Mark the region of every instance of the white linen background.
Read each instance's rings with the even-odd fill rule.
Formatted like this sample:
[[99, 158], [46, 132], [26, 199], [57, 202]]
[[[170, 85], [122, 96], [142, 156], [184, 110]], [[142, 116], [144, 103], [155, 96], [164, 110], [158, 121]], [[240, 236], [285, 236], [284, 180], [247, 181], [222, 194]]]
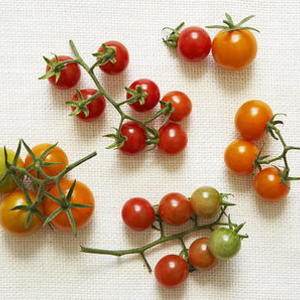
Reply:
[[[299, 69], [300, 65], [300, 2], [296, 0], [248, 1], [215, 1], [170, 1], [98, 1], [36, 1], [32, 0], [2, 1], [0, 3], [1, 17], [0, 68], [1, 72], [0, 95], [1, 146], [16, 147], [19, 138], [24, 138], [31, 146], [44, 142], [59, 142], [73, 161], [93, 151], [98, 150], [97, 157], [73, 171], [71, 176], [88, 184], [96, 196], [96, 210], [92, 223], [74, 238], [71, 234], [52, 232], [46, 228], [28, 238], [13, 237], [0, 230], [0, 299], [226, 299], [300, 299], [299, 183], [293, 183], [289, 198], [277, 205], [269, 205], [256, 198], [251, 187], [252, 177], [239, 177], [230, 175], [223, 165], [223, 150], [236, 136], [233, 120], [236, 109], [246, 100], [260, 99], [269, 103], [275, 112], [288, 112], [284, 132], [288, 143], [300, 145]], [[104, 149], [109, 141], [101, 137], [118, 123], [118, 116], [111, 106], [107, 105], [105, 116], [95, 123], [87, 124], [68, 116], [69, 110], [63, 102], [71, 96], [72, 92], [52, 89], [46, 81], [36, 80], [44, 71], [43, 55], [50, 56], [51, 51], [60, 54], [71, 54], [68, 44], [68, 39], [73, 39], [84, 58], [93, 63], [92, 55], [101, 43], [111, 39], [123, 42], [130, 52], [130, 63], [127, 71], [119, 76], [111, 77], [98, 73], [104, 85], [117, 99], [124, 99], [124, 86], [141, 77], [151, 78], [159, 85], [162, 95], [176, 88], [187, 93], [193, 101], [193, 114], [185, 124], [189, 137], [189, 144], [184, 154], [170, 158], [156, 151], [132, 157]], [[247, 222], [244, 230], [251, 237], [244, 241], [240, 253], [230, 261], [220, 263], [210, 272], [193, 272], [183, 287], [171, 290], [158, 287], [153, 276], [149, 275], [139, 256], [132, 256], [119, 258], [78, 253], [79, 245], [113, 249], [136, 247], [154, 238], [155, 232], [136, 233], [125, 229], [120, 217], [120, 210], [124, 201], [134, 196], [142, 196], [156, 204], [165, 193], [176, 191], [189, 195], [200, 185], [213, 185], [221, 191], [235, 193], [237, 206], [230, 210], [234, 220]], [[248, 23], [260, 29], [262, 33], [256, 35], [258, 42], [258, 56], [252, 67], [240, 72], [225, 71], [216, 66], [211, 55], [202, 63], [186, 63], [161, 43], [161, 27], [174, 26], [185, 20], [186, 25], [211, 25], [222, 21], [225, 12], [229, 12], [236, 21], [253, 13], [257, 17]], [[158, 259], [167, 253], [178, 253], [179, 245], [175, 241], [147, 253], [153, 267]], [[300, 173], [300, 154], [294, 153], [290, 156], [294, 176]], [[81, 88], [93, 88], [92, 82], [82, 70]], [[275, 155], [281, 148], [271, 140], [269, 151]], [[217, 30], [208, 30], [212, 38]]]

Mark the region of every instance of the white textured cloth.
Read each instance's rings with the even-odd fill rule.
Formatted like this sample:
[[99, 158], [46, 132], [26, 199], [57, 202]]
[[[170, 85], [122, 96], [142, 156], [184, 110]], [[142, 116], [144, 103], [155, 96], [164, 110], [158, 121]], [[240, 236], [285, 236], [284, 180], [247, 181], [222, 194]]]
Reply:
[[[16, 147], [19, 138], [24, 138], [31, 146], [43, 142], [59, 142], [73, 161], [93, 151], [98, 150], [98, 157], [74, 170], [71, 176], [88, 184], [96, 196], [96, 210], [92, 223], [75, 238], [71, 235], [44, 229], [31, 237], [23, 238], [13, 237], [0, 230], [0, 299], [171, 299], [249, 299], [300, 300], [299, 183], [293, 183], [288, 199], [277, 205], [268, 205], [256, 198], [251, 187], [252, 177], [239, 177], [229, 174], [224, 167], [223, 150], [236, 136], [233, 119], [236, 110], [245, 100], [260, 99], [269, 103], [275, 112], [288, 112], [284, 134], [291, 144], [300, 145], [299, 93], [300, 45], [300, 2], [296, 0], [256, 1], [252, 0], [166, 1], [101, 1], [97, 0], [77, 1], [1, 0], [0, 53], [1, 82], [0, 89], [1, 146]], [[109, 141], [101, 137], [118, 124], [118, 116], [109, 104], [104, 117], [95, 123], [87, 124], [68, 116], [69, 110], [63, 102], [71, 97], [72, 91], [62, 91], [51, 88], [47, 82], [36, 80], [44, 71], [43, 55], [50, 56], [51, 51], [58, 54], [71, 54], [68, 45], [69, 38], [74, 40], [84, 58], [91, 64], [94, 59], [91, 55], [101, 43], [111, 39], [121, 41], [129, 48], [130, 64], [127, 71], [119, 76], [111, 77], [98, 73], [104, 85], [113, 96], [124, 99], [123, 87], [142, 77], [150, 78], [158, 84], [162, 94], [175, 89], [187, 92], [194, 104], [192, 116], [184, 125], [189, 135], [189, 144], [184, 154], [177, 157], [169, 157], [155, 151], [134, 157], [129, 157], [104, 149]], [[240, 253], [232, 260], [220, 263], [210, 272], [194, 272], [182, 288], [169, 290], [158, 287], [153, 276], [149, 275], [140, 258], [135, 256], [118, 258], [83, 254], [79, 253], [79, 245], [113, 249], [136, 247], [156, 237], [154, 232], [136, 233], [124, 228], [120, 215], [123, 202], [134, 196], [144, 197], [156, 204], [164, 194], [175, 191], [190, 195], [198, 186], [211, 185], [222, 191], [235, 193], [237, 206], [230, 210], [233, 220], [239, 222], [246, 221], [245, 231], [251, 237], [244, 241]], [[254, 13], [257, 17], [248, 23], [262, 30], [256, 35], [258, 42], [258, 55], [253, 67], [241, 72], [228, 72], [217, 67], [211, 56], [201, 63], [186, 63], [161, 43], [161, 27], [175, 26], [184, 20], [187, 25], [209, 25], [221, 22], [226, 11], [237, 20]], [[147, 253], [153, 267], [158, 259], [168, 253], [179, 253], [179, 244], [175, 241]], [[292, 153], [290, 157], [293, 174], [300, 176], [300, 154]], [[93, 84], [83, 71], [80, 87], [92, 88]], [[267, 147], [273, 155], [282, 149], [271, 140]], [[216, 30], [209, 30], [212, 37]]]

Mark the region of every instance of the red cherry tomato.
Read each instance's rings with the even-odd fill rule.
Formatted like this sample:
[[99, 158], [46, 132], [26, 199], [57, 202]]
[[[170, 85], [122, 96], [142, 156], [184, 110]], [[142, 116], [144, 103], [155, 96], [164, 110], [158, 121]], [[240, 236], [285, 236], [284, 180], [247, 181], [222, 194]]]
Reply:
[[180, 55], [185, 59], [189, 61], [200, 61], [207, 57], [211, 49], [211, 40], [207, 32], [203, 29], [199, 27], [193, 26], [185, 29], [181, 32], [179, 36], [177, 48]]
[[187, 198], [183, 195], [179, 193], [169, 193], [162, 198], [159, 205], [159, 214], [162, 220], [169, 224], [178, 226], [179, 225], [183, 224], [189, 220], [192, 211], [190, 203]]
[[155, 275], [156, 279], [159, 283], [165, 287], [170, 288], [174, 288], [179, 286], [183, 284], [186, 280], [189, 274], [189, 268], [187, 263], [184, 259], [177, 255], [166, 255], [158, 261], [155, 267]]
[[[106, 73], [110, 75], [115, 75], [120, 73], [125, 70], [129, 62], [129, 54], [127, 49], [122, 43], [115, 41], [109, 41], [105, 43], [104, 44], [108, 47], [112, 47], [116, 52], [115, 56], [114, 57], [116, 61], [115, 62], [115, 63], [110, 62], [110, 61], [100, 67], [101, 70]], [[100, 53], [104, 52], [104, 50], [102, 46], [98, 49], [99, 54]]]
[[[101, 116], [105, 108], [106, 104], [106, 103], [105, 99], [103, 95], [100, 95], [87, 105], [87, 107], [89, 111], [89, 115], [87, 116], [82, 112], [76, 115], [81, 120], [89, 122], [94, 120]], [[81, 89], [80, 91], [84, 99], [88, 99], [99, 91], [92, 89]], [[78, 101], [78, 97], [77, 93], [75, 93], [72, 98], [72, 100], [77, 101]], [[72, 110], [76, 110], [76, 107], [72, 106]]]
[[[189, 98], [185, 93], [178, 91], [172, 91], [168, 93], [162, 98], [163, 103], [164, 102], [171, 102], [172, 104], [173, 111], [171, 114], [169, 119], [170, 121], [179, 122], [186, 118], [191, 112], [192, 108], [192, 104], [190, 99]], [[166, 105], [162, 104], [161, 106], [162, 108]]]
[[[152, 81], [148, 79], [140, 79], [135, 81], [131, 84], [129, 88], [133, 90], [136, 90], [137, 86], [141, 87], [142, 91], [147, 93], [147, 95], [145, 98], [145, 103], [141, 105], [138, 101], [131, 104], [130, 105], [133, 109], [139, 112], [142, 112], [147, 111], [155, 107], [157, 104], [160, 98], [160, 92], [158, 86]], [[130, 98], [133, 96], [129, 93], [128, 92], [126, 96], [128, 100]]]
[[172, 123], [168, 123], [159, 129], [159, 141], [158, 145], [159, 149], [166, 153], [170, 155], [175, 155], [183, 151], [187, 144], [188, 140], [187, 136], [185, 132], [179, 124]]
[[148, 228], [152, 225], [155, 220], [155, 213], [154, 209], [148, 201], [142, 198], [132, 198], [125, 203], [122, 209], [122, 216], [123, 220], [127, 226], [134, 230], [138, 231], [142, 231]]
[[[66, 64], [65, 68], [61, 70], [60, 75], [60, 76], [57, 82], [56, 81], [56, 76], [52, 76], [48, 78], [49, 82], [54, 86], [61, 89], [68, 89], [74, 87], [78, 82], [80, 78], [81, 72], [79, 67], [77, 63], [73, 62], [74, 63], [70, 63]], [[66, 56], [58, 56], [58, 61], [60, 62], [68, 60], [72, 60], [72, 57]], [[50, 66], [48, 65], [47, 64], [46, 71], [47, 73], [50, 69]], [[52, 62], [56, 62], [56, 57], [52, 58], [54, 59], [51, 59]]]
[[146, 141], [147, 137], [146, 136], [145, 131], [141, 125], [135, 122], [131, 121], [130, 122], [124, 123], [121, 128], [121, 133], [125, 138], [126, 139], [123, 145], [120, 149], [123, 152], [127, 154], [132, 155], [136, 154], [142, 151], [146, 146]]

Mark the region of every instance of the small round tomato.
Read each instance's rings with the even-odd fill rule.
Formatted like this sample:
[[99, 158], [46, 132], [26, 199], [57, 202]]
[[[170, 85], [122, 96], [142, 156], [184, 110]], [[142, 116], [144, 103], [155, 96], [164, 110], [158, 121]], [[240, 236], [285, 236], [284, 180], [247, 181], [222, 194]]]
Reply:
[[235, 140], [226, 148], [224, 158], [226, 164], [229, 169], [233, 172], [238, 175], [247, 175], [253, 172], [255, 160], [259, 154], [259, 150], [257, 146], [253, 143], [248, 141], [242, 140]]
[[[134, 109], [134, 110], [140, 112], [144, 112], [154, 108], [157, 104], [159, 102], [160, 96], [160, 92], [158, 86], [152, 81], [148, 79], [140, 79], [135, 81], [130, 85], [129, 89], [136, 91], [138, 87], [140, 87], [141, 91], [147, 94], [144, 98], [144, 104], [142, 104], [138, 101], [135, 102], [129, 105]], [[134, 94], [127, 93], [126, 98], [128, 99], [134, 96]]]
[[142, 198], [132, 198], [125, 203], [122, 209], [122, 217], [125, 224], [132, 229], [137, 231], [141, 231], [145, 230], [151, 226], [155, 220], [155, 213], [154, 209], [151, 205], [146, 199]]
[[[34, 163], [33, 159], [30, 154], [27, 155], [25, 159], [25, 168], [28, 168], [33, 165], [41, 165], [43, 162], [48, 163], [58, 163], [60, 164], [56, 164], [42, 167], [42, 169], [47, 175], [52, 177], [57, 175], [65, 169], [68, 165], [68, 158], [66, 154], [61, 148], [57, 146], [50, 150], [50, 152], [42, 159], [40, 158], [46, 150], [52, 145], [48, 144], [44, 143], [45, 144], [41, 144], [37, 145], [31, 149], [35, 156], [41, 159], [35, 162]], [[29, 172], [34, 176], [38, 177], [37, 171], [34, 169]], [[40, 174], [39, 177], [41, 176]]]
[[191, 206], [195, 214], [203, 218], [210, 218], [216, 215], [216, 214], [220, 208], [221, 204], [221, 197], [218, 191], [215, 189], [211, 187], [205, 186], [206, 187], [201, 187], [194, 191], [192, 195], [190, 200], [191, 204]]
[[[31, 221], [26, 228], [26, 220], [30, 211], [20, 210], [12, 210], [14, 207], [22, 205], [27, 205], [26, 197], [23, 192], [19, 191], [15, 191], [10, 194], [4, 198], [0, 204], [0, 222], [4, 229], [10, 233], [17, 235], [29, 235], [35, 232], [42, 227], [42, 221], [40, 217], [35, 214], [32, 215]], [[29, 191], [28, 193], [33, 203], [37, 196], [32, 192]]]
[[213, 254], [210, 251], [208, 247], [209, 239], [205, 237], [196, 240], [192, 243], [189, 249], [189, 261], [196, 269], [201, 270], [207, 270], [211, 268], [216, 264], [217, 260]]
[[252, 100], [243, 104], [238, 110], [235, 117], [235, 124], [237, 129], [245, 140], [256, 140], [263, 136], [265, 131], [267, 122], [273, 117], [273, 113], [269, 105], [262, 101], [256, 100]]
[[255, 176], [254, 183], [254, 187], [257, 194], [264, 200], [268, 202], [277, 202], [281, 200], [287, 196], [289, 192], [289, 185], [283, 182], [280, 174], [278, 169], [274, 167], [269, 167], [262, 170]]
[[[17, 185], [10, 174], [4, 181], [0, 183], [0, 194], [5, 193], [11, 192], [16, 189]], [[0, 148], [0, 180], [4, 177], [7, 171], [7, 169], [5, 161], [5, 155], [4, 148]], [[15, 156], [15, 152], [9, 149], [6, 149], [7, 153], [7, 161], [12, 164]], [[18, 159], [17, 166], [22, 168], [24, 165], [23, 160], [19, 157]]]
[[[115, 52], [114, 58], [115, 62], [108, 61], [106, 64], [99, 66], [102, 71], [110, 75], [115, 75], [120, 73], [124, 71], [128, 65], [129, 61], [129, 54], [127, 48], [121, 43], [117, 41], [109, 41], [104, 43], [106, 47], [112, 48]], [[98, 53], [102, 53], [105, 51], [102, 45], [98, 50]]]
[[[81, 72], [79, 67], [77, 63], [73, 62], [66, 64], [65, 68], [60, 71], [60, 75], [58, 80], [56, 82], [56, 76], [54, 75], [48, 78], [49, 82], [54, 86], [60, 89], [68, 89], [74, 87], [78, 82], [80, 78]], [[67, 56], [57, 56], [58, 60], [58, 62], [55, 56], [54, 58], [50, 60], [55, 63], [56, 65], [56, 63], [68, 60], [72, 60], [74, 58]], [[48, 72], [51, 68], [48, 64], [45, 71]]]
[[[94, 197], [91, 191], [88, 186], [81, 182], [77, 181], [71, 197], [68, 202], [66, 199], [67, 204], [65, 207], [61, 205], [49, 198], [45, 198], [43, 202], [43, 206], [45, 215], [48, 216], [59, 208], [61, 207], [64, 210], [58, 214], [51, 222], [55, 227], [63, 231], [72, 231], [72, 228], [66, 212], [68, 209], [73, 216], [76, 226], [77, 230], [87, 225], [91, 218], [94, 211]], [[66, 197], [74, 181], [64, 179], [60, 181], [61, 190], [65, 197]], [[56, 198], [61, 199], [60, 192], [56, 184], [55, 186], [51, 188], [49, 192], [52, 196]], [[69, 207], [68, 203], [75, 204], [89, 205], [92, 207]]]
[[[104, 111], [106, 104], [106, 103], [105, 99], [103, 95], [100, 95], [87, 105], [86, 106], [89, 112], [90, 113], [86, 116], [82, 111], [78, 114], [75, 115], [81, 120], [85, 121], [90, 122], [88, 121], [93, 121], [99, 117], [101, 116]], [[81, 89], [80, 92], [82, 96], [85, 100], [96, 94], [99, 90], [91, 89]], [[72, 98], [73, 101], [80, 101], [78, 98], [78, 94], [76, 93], [75, 93]], [[72, 107], [73, 112], [76, 108], [76, 106], [72, 106]]]
[[121, 128], [121, 133], [125, 138], [124, 144], [119, 148], [121, 151], [127, 154], [132, 155], [136, 154], [142, 151], [146, 147], [146, 143], [147, 137], [144, 128], [139, 124], [135, 122], [131, 121], [130, 122], [124, 123]]
[[207, 57], [211, 49], [211, 40], [207, 32], [203, 29], [199, 27], [193, 26], [184, 29], [180, 34], [178, 40], [177, 49], [179, 54], [185, 59], [189, 61], [200, 61]]
[[219, 228], [215, 230], [214, 230], [211, 235], [209, 239], [209, 249], [215, 257], [219, 258], [220, 259], [227, 259], [232, 257], [238, 253], [240, 249], [241, 245], [241, 240], [238, 234], [234, 230], [227, 228]]
[[[192, 109], [192, 105], [191, 101], [188, 96], [184, 93], [179, 91], [172, 91], [168, 93], [162, 98], [162, 102], [171, 102], [173, 110], [173, 111], [170, 116], [169, 120], [175, 122], [179, 122], [186, 118], [190, 114]], [[162, 103], [161, 108], [165, 107], [164, 103], [163, 105]]]
[[175, 155], [183, 151], [186, 146], [188, 142], [188, 138], [187, 135], [181, 126], [181, 125], [174, 123], [167, 123], [159, 129], [159, 141], [158, 145], [159, 149], [166, 153], [167, 154], [171, 155]]
[[189, 220], [191, 215], [191, 208], [190, 203], [187, 198], [183, 195], [179, 193], [169, 193], [162, 198], [159, 205], [159, 214], [162, 220], [169, 224], [178, 226], [179, 225], [183, 224]]
[[177, 255], [166, 255], [158, 261], [155, 267], [155, 275], [156, 279], [159, 283], [165, 287], [170, 288], [174, 288], [179, 286], [183, 284], [186, 280], [188, 276], [189, 272], [189, 268], [187, 263], [184, 259]]

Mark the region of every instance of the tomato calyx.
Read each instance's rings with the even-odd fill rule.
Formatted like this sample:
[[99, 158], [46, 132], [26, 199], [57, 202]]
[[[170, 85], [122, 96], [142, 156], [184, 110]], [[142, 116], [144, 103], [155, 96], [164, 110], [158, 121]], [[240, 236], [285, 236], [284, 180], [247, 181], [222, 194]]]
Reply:
[[102, 137], [112, 138], [114, 141], [113, 143], [106, 147], [106, 149], [116, 149], [121, 148], [124, 144], [126, 140], [126, 137], [122, 135], [120, 130], [117, 128], [112, 128], [117, 132], [115, 133], [107, 134]]
[[125, 88], [126, 92], [133, 96], [126, 100], [127, 103], [130, 104], [137, 102], [142, 105], [144, 105], [145, 104], [147, 95], [148, 95], [147, 92], [143, 91], [142, 87], [139, 85], [138, 85], [134, 88], [136, 89]]
[[162, 39], [164, 43], [165, 44], [169, 47], [171, 48], [175, 48], [177, 47], [178, 39], [180, 34], [180, 30], [181, 30], [185, 23], [183, 22], [182, 22], [176, 28], [166, 27], [165, 27], [161, 30], [169, 30], [171, 31], [169, 35], [165, 38]]
[[116, 54], [116, 50], [113, 47], [107, 46], [104, 42], [101, 47], [103, 50], [103, 52], [99, 52], [93, 53], [93, 57], [94, 55], [97, 59], [97, 64], [95, 65], [101, 66], [105, 65], [109, 62], [113, 64], [117, 63], [116, 62], [116, 57], [115, 59]]

